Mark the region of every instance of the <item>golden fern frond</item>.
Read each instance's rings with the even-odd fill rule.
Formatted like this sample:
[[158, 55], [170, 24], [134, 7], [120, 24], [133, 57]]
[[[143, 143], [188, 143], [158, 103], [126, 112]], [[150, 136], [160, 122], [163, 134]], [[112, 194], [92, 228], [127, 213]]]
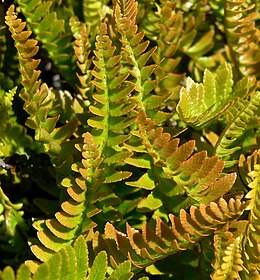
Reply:
[[222, 257], [222, 262], [221, 267], [216, 270], [211, 276], [212, 279], [215, 280], [241, 279], [239, 275], [239, 272], [243, 270], [243, 264], [241, 250], [242, 252], [242, 244], [241, 239], [242, 238], [238, 237], [236, 238], [231, 240], [229, 239], [228, 245], [225, 249], [224, 253]]
[[225, 224], [227, 225], [215, 232], [214, 241], [215, 255], [215, 259], [212, 265], [215, 271], [211, 275], [211, 279], [244, 279], [241, 274], [242, 274], [244, 269], [245, 269], [243, 259], [243, 237], [245, 232], [248, 225], [248, 221], [244, 220], [239, 220]]
[[82, 147], [77, 146], [82, 153], [83, 158], [80, 165], [73, 167], [74, 171], [80, 173], [80, 177], [76, 178], [67, 178], [62, 181], [62, 185], [67, 188], [69, 199], [61, 204], [62, 211], [56, 213], [55, 218], [46, 220], [42, 230], [37, 233], [38, 238], [43, 245], [32, 245], [31, 248], [36, 257], [43, 261], [47, 261], [53, 254], [67, 245], [72, 243], [75, 238], [82, 234], [87, 232], [96, 225], [91, 219], [94, 215], [98, 214], [101, 210], [95, 207], [95, 203], [102, 194], [99, 193], [98, 189], [103, 180], [100, 177], [103, 171], [99, 166], [103, 159], [99, 157], [98, 147], [94, 142], [93, 137], [88, 133], [83, 135], [84, 139], [84, 143]]
[[222, 228], [228, 221], [238, 219], [245, 209], [248, 204], [239, 200], [230, 199], [227, 203], [222, 197], [218, 202], [211, 202], [207, 207], [203, 204], [198, 208], [191, 206], [189, 215], [183, 208], [180, 212], [180, 218], [170, 214], [169, 218], [171, 222], [171, 228], [159, 218], [157, 218], [155, 229], [150, 228], [147, 224], [143, 226], [141, 233], [127, 224], [127, 233], [125, 234], [116, 230], [113, 225], [106, 223], [104, 238], [97, 231], [95, 234], [93, 244], [95, 252], [105, 249], [111, 255], [110, 259], [112, 264], [116, 265], [116, 263], [122, 261], [122, 259], [127, 258], [137, 267], [141, 268], [146, 267], [158, 260], [162, 259], [181, 250], [186, 250], [192, 244], [196, 243], [205, 236], [208, 236], [216, 230]]
[[244, 257], [245, 265], [247, 269], [249, 274], [252, 279], [258, 279], [254, 277], [260, 276], [260, 222], [259, 224], [260, 218], [260, 150], [256, 150], [253, 154], [246, 158], [242, 154], [239, 161], [239, 166], [243, 177], [247, 182], [250, 189], [246, 196], [249, 200], [248, 210], [250, 210], [249, 217], [249, 222], [244, 239]]
[[87, 29], [86, 25], [82, 24], [76, 17], [72, 17], [71, 19], [70, 17], [70, 24], [71, 30], [75, 39], [76, 39], [75, 42], [74, 51], [77, 58], [77, 65], [80, 71], [80, 73], [76, 73], [80, 83], [81, 84], [77, 87], [81, 95], [84, 99], [88, 99], [88, 91], [90, 91], [91, 83], [91, 81], [90, 83], [92, 77], [90, 69], [92, 63], [92, 59], [89, 58], [90, 52], [90, 45], [88, 37], [89, 33]]
[[24, 109], [29, 115], [25, 124], [36, 131], [35, 139], [44, 143], [55, 165], [59, 166], [68, 160], [73, 152], [73, 148], [67, 150], [61, 158], [60, 152], [64, 144], [73, 133], [77, 124], [77, 120], [73, 120], [58, 128], [55, 127], [59, 119], [59, 112], [55, 112], [52, 116], [51, 111], [53, 108], [55, 100], [55, 96], [51, 89], [48, 88], [47, 84], [41, 82], [39, 78], [41, 71], [37, 69], [41, 60], [33, 58], [39, 50], [38, 41], [30, 38], [32, 32], [25, 30], [26, 23], [17, 17], [14, 4], [8, 10], [5, 19], [14, 40], [18, 55], [19, 65], [19, 70], [21, 74], [21, 83], [23, 86], [20, 96], [24, 101]]

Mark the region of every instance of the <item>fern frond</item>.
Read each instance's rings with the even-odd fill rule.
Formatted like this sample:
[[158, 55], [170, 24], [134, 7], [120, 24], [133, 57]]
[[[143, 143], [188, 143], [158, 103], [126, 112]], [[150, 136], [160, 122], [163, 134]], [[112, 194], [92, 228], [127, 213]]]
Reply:
[[99, 166], [103, 159], [99, 157], [98, 145], [94, 143], [93, 137], [89, 133], [83, 134], [84, 140], [84, 144], [82, 148], [78, 148], [81, 150], [83, 159], [81, 165], [75, 169], [81, 176], [75, 179], [69, 178], [63, 180], [62, 185], [67, 188], [69, 199], [61, 204], [62, 211], [55, 214], [55, 218], [46, 220], [44, 228], [38, 232], [38, 237], [42, 245], [33, 245], [32, 248], [33, 253], [42, 261], [46, 261], [56, 252], [68, 244], [71, 244], [76, 237], [83, 233], [87, 232], [96, 225], [91, 219], [95, 215], [102, 211], [95, 207], [95, 203], [103, 194], [99, 193], [98, 189], [103, 180], [100, 177], [103, 171]]
[[17, 17], [14, 10], [15, 8], [13, 4], [9, 9], [6, 16], [6, 22], [12, 34], [18, 54], [18, 58], [20, 66], [19, 70], [22, 78], [21, 83], [23, 87], [20, 97], [24, 100], [24, 109], [29, 115], [25, 124], [36, 131], [36, 140], [44, 143], [53, 160], [54, 164], [59, 166], [68, 159], [68, 154], [73, 154], [72, 148], [67, 154], [65, 152], [61, 158], [60, 153], [63, 143], [71, 136], [75, 129], [77, 124], [76, 119], [58, 128], [55, 127], [59, 119], [59, 115], [50, 116], [51, 111], [55, 97], [53, 93], [46, 84], [43, 84], [39, 78], [41, 71], [36, 69], [37, 68], [41, 60], [32, 58], [37, 54], [39, 48], [37, 40], [29, 38], [32, 32], [24, 30], [27, 24]]
[[17, 58], [15, 55], [16, 50], [13, 44], [12, 39], [8, 31], [7, 27], [5, 23], [5, 12], [4, 5], [1, 5], [0, 8], [0, 89], [2, 89], [6, 91], [6, 92], [10, 90], [15, 86], [18, 81], [19, 72], [17, 68], [18, 64]]
[[233, 78], [231, 65], [226, 63], [219, 66], [215, 74], [210, 71], [206, 69], [204, 73], [203, 82], [199, 84], [194, 82], [191, 78], [188, 78], [186, 82], [186, 87], [187, 88], [183, 87], [180, 92], [180, 100], [177, 106], [177, 111], [181, 119], [193, 126], [197, 128], [203, 127], [216, 118], [223, 114], [227, 108], [231, 106], [234, 101], [234, 97], [232, 93], [233, 82]]
[[[76, 73], [75, 65], [75, 58], [71, 55], [73, 52], [72, 43], [71, 45], [72, 38], [71, 34], [65, 31], [65, 22], [63, 18], [59, 19], [56, 12], [52, 10], [53, 1], [29, 1], [31, 0], [21, 1], [19, 0], [18, 3], [21, 10], [27, 19], [27, 23], [32, 30], [36, 37], [38, 41], [42, 42], [44, 47], [47, 50], [50, 57], [58, 68], [63, 77], [65, 77], [70, 83], [75, 84], [76, 77], [71, 73]], [[66, 14], [65, 12], [63, 16]]]
[[[15, 88], [6, 92], [0, 88], [0, 109], [1, 107], [0, 116], [1, 121], [0, 127], [0, 131], [4, 130], [5, 124], [10, 117], [13, 113], [13, 109], [12, 108], [14, 96], [16, 94], [17, 88], [16, 86]], [[0, 138], [1, 140], [1, 135]]]
[[244, 211], [248, 204], [237, 200], [231, 199], [227, 202], [221, 198], [217, 203], [211, 202], [207, 207], [203, 204], [198, 208], [191, 206], [189, 215], [183, 208], [180, 212], [180, 219], [170, 213], [169, 218], [171, 222], [171, 228], [167, 225], [158, 217], [155, 230], [146, 225], [143, 226], [142, 232], [137, 231], [127, 224], [127, 234], [118, 231], [110, 224], [106, 225], [104, 239], [96, 232], [95, 240], [93, 244], [96, 252], [104, 249], [113, 256], [113, 261], [120, 261], [124, 257], [129, 258], [134, 265], [140, 268], [146, 267], [159, 260], [176, 253], [180, 250], [186, 250], [190, 245], [195, 243], [205, 236], [207, 236], [216, 230], [222, 227], [230, 220], [236, 220]]
[[[163, 185], [166, 183], [159, 183], [162, 178], [167, 178], [171, 180], [172, 190], [176, 185], [184, 190], [193, 203], [202, 203], [206, 204], [219, 198], [227, 193], [233, 185], [236, 178], [236, 174], [229, 174], [221, 178], [219, 178], [224, 167], [224, 162], [219, 160], [216, 156], [209, 158], [207, 156], [207, 152], [203, 151], [193, 154], [195, 146], [195, 141], [190, 141], [180, 146], [179, 145], [179, 139], [177, 138], [171, 139], [170, 133], [164, 133], [162, 128], [155, 128], [155, 124], [151, 119], [147, 118], [143, 112], [139, 114], [138, 118], [139, 124], [139, 136], [142, 140], [142, 144], [146, 147], [148, 153], [151, 157], [153, 161], [153, 171], [143, 175], [137, 182], [127, 182], [128, 185], [143, 187], [147, 189], [155, 189], [155, 183], [151, 184], [154, 180], [158, 182], [159, 189], [163, 190]], [[160, 179], [151, 174], [159, 174]], [[127, 158], [126, 162], [132, 164]], [[149, 181], [149, 177], [154, 179]]]
[[[60, 280], [64, 279], [79, 280], [89, 279], [90, 280], [96, 279], [101, 280], [113, 280], [124, 279], [128, 280], [132, 278], [133, 274], [131, 271], [131, 265], [130, 261], [121, 262], [114, 270], [108, 266], [107, 253], [104, 251], [99, 252], [92, 260], [86, 242], [82, 236], [79, 236], [72, 245], [68, 245], [55, 254], [45, 263], [36, 265], [31, 261], [27, 261], [26, 264], [22, 264], [17, 271], [16, 276], [12, 268], [8, 266], [2, 271], [0, 271], [0, 280], [34, 280], [51, 279]], [[143, 280], [148, 279], [142, 278]]]
[[[88, 119], [88, 123], [93, 129], [92, 134], [95, 135], [95, 140], [99, 145], [99, 149], [101, 154], [104, 159], [104, 163], [109, 166], [121, 162], [126, 158], [130, 156], [131, 152], [125, 151], [119, 146], [131, 137], [127, 131], [129, 126], [133, 123], [135, 118], [131, 116], [131, 112], [136, 106], [135, 102], [129, 100], [128, 96], [132, 93], [134, 86], [126, 82], [129, 73], [121, 73], [120, 71], [122, 67], [120, 66], [121, 55], [115, 55], [116, 46], [112, 46], [112, 42], [110, 38], [107, 34], [107, 27], [104, 22], [100, 27], [99, 33], [97, 37], [94, 62], [95, 67], [91, 74], [96, 78], [92, 81], [97, 91], [93, 95], [94, 103], [88, 108], [93, 115], [94, 116]], [[105, 182], [115, 182], [129, 177], [131, 173], [127, 171], [110, 171], [108, 166], [106, 169], [106, 174], [107, 178]]]
[[241, 100], [234, 106], [229, 110], [228, 115], [229, 121], [226, 127], [221, 134], [215, 147], [215, 153], [220, 159], [225, 160], [225, 166], [228, 167], [232, 166], [238, 162], [235, 160], [234, 153], [241, 149], [238, 145], [239, 137], [241, 137], [246, 129], [249, 122], [255, 115], [260, 105], [260, 91], [252, 93], [248, 100]]
[[239, 272], [243, 270], [243, 264], [241, 250], [242, 252], [242, 244], [241, 239], [242, 238], [238, 237], [237, 238], [233, 238], [231, 242], [230, 238], [228, 241], [228, 245], [225, 249], [224, 253], [222, 257], [222, 262], [221, 267], [216, 270], [215, 271], [211, 277], [211, 278], [215, 280], [230, 279], [241, 279], [239, 275]]
[[90, 68], [92, 62], [89, 58], [90, 52], [90, 44], [88, 38], [88, 33], [87, 29], [85, 25], [80, 23], [78, 19], [74, 17], [70, 18], [70, 25], [73, 35], [76, 39], [74, 49], [77, 59], [77, 65], [80, 70], [80, 73], [77, 73], [78, 78], [80, 83], [80, 86], [78, 86], [79, 91], [84, 99], [88, 99], [88, 94], [86, 93], [90, 90], [89, 88], [91, 84], [90, 82], [92, 77], [91, 73]]
[[256, 150], [255, 152], [246, 159], [242, 154], [239, 161], [239, 166], [243, 173], [247, 176], [243, 178], [248, 182], [248, 186], [250, 189], [246, 196], [249, 200], [248, 210], [250, 210], [249, 218], [249, 222], [244, 239], [244, 243], [245, 265], [251, 278], [256, 280], [260, 273], [260, 223], [259, 225], [260, 217], [260, 207], [259, 203], [260, 193], [260, 150]]
[[[181, 57], [177, 54], [183, 32], [183, 24], [184, 26], [183, 12], [175, 10], [176, 3], [170, 1], [166, 1], [162, 7], [158, 7], [157, 13], [152, 10], [148, 11], [145, 16], [143, 24], [147, 37], [147, 29], [154, 30], [151, 36], [155, 37], [158, 47], [156, 51], [152, 56], [155, 62], [158, 66], [155, 72], [156, 76], [159, 81], [158, 86], [155, 88], [159, 95], [163, 95], [166, 92], [170, 93], [171, 92], [173, 93], [170, 97], [171, 100], [177, 100], [179, 97], [180, 83], [184, 78], [184, 74], [174, 73], [174, 72], [181, 61]], [[152, 23], [148, 22], [147, 25], [145, 19], [149, 20], [149, 16], [158, 18]], [[149, 37], [149, 31], [148, 33], [148, 39]]]
[[145, 33], [143, 32], [138, 32], [138, 27], [135, 23], [137, 11], [137, 2], [133, 0], [117, 0], [114, 7], [114, 15], [117, 31], [120, 35], [120, 41], [122, 45], [122, 52], [123, 56], [126, 60], [125, 67], [130, 68], [130, 72], [133, 79], [130, 83], [133, 85], [136, 93], [131, 97], [137, 104], [136, 110], [140, 110], [144, 109], [149, 117], [151, 117], [158, 123], [164, 122], [169, 116], [169, 114], [162, 112], [161, 108], [165, 100], [167, 100], [170, 94], [158, 95], [152, 93], [159, 81], [151, 78], [157, 66], [156, 64], [151, 64], [147, 65], [149, 60], [155, 51], [156, 47], [147, 50], [149, 45], [149, 41], [143, 41]]
[[247, 76], [251, 75], [255, 75], [259, 78], [260, 58], [260, 51], [259, 44], [260, 32], [255, 25], [257, 17], [257, 6], [256, 2], [252, 1], [240, 1], [226, 0], [224, 8], [225, 26], [227, 42], [231, 49], [232, 57], [234, 64], [238, 72], [237, 74]]

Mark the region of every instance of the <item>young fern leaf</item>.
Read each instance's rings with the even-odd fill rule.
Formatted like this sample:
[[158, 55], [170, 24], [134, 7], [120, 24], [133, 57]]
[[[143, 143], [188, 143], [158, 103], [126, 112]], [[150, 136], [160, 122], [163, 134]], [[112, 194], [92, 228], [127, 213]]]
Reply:
[[[260, 214], [259, 210], [260, 208], [260, 204], [259, 200], [260, 194], [260, 150], [256, 150], [253, 154], [246, 159], [242, 154], [239, 160], [239, 166], [242, 172], [242, 175], [244, 180], [248, 182], [248, 186], [250, 189], [246, 196], [249, 200], [248, 210], [250, 210], [249, 218], [249, 222], [244, 239], [244, 257], [245, 267], [247, 268], [250, 279], [258, 279], [260, 276], [260, 224], [259, 226]], [[245, 176], [243, 176], [244, 172]]]
[[83, 233], [87, 232], [96, 225], [91, 219], [95, 215], [102, 211], [96, 208], [95, 203], [103, 194], [98, 190], [103, 180], [100, 177], [103, 171], [99, 166], [102, 160], [99, 155], [98, 147], [93, 138], [89, 133], [83, 134], [84, 140], [84, 144], [82, 148], [80, 148], [83, 157], [82, 164], [75, 169], [81, 176], [75, 179], [71, 178], [64, 179], [62, 182], [63, 186], [67, 188], [69, 199], [61, 204], [62, 211], [56, 213], [53, 219], [46, 220], [44, 228], [37, 233], [38, 237], [42, 245], [33, 245], [31, 248], [36, 257], [43, 261], [47, 261], [56, 252], [57, 252], [68, 244], [71, 244], [76, 237]]
[[260, 63], [259, 35], [259, 29], [255, 26], [255, 22], [258, 18], [257, 11], [257, 4], [253, 1], [249, 1], [227, 0], [224, 5], [225, 31], [227, 42], [231, 50], [231, 56], [236, 69], [238, 73], [235, 73], [239, 76], [244, 75], [242, 76], [256, 75], [259, 79], [260, 75], [259, 73]]
[[238, 160], [235, 160], [234, 153], [242, 148], [238, 146], [239, 142], [239, 137], [243, 136], [246, 129], [250, 120], [252, 120], [259, 108], [260, 104], [260, 91], [256, 91], [258, 92], [253, 92], [247, 100], [243, 100], [239, 101], [236, 105], [231, 108], [228, 113], [229, 121], [226, 127], [221, 134], [215, 147], [215, 153], [220, 159], [225, 160], [225, 167], [230, 167], [236, 164]]
[[122, 45], [122, 53], [126, 61], [124, 66], [130, 68], [130, 72], [133, 79], [127, 83], [133, 85], [136, 93], [132, 95], [132, 99], [137, 103], [136, 110], [145, 110], [148, 116], [153, 118], [158, 123], [162, 123], [168, 118], [168, 114], [161, 111], [162, 104], [168, 99], [170, 93], [162, 95], [156, 95], [152, 93], [159, 81], [151, 78], [151, 77], [158, 64], [153, 64], [147, 65], [149, 60], [155, 51], [156, 47], [147, 50], [150, 41], [143, 41], [145, 33], [143, 32], [138, 32], [138, 27], [135, 22], [137, 11], [137, 2], [133, 0], [116, 0], [114, 7], [114, 15], [117, 31], [120, 35], [120, 41]]
[[195, 243], [205, 236], [209, 235], [216, 230], [219, 229], [229, 221], [238, 219], [245, 209], [248, 204], [239, 200], [230, 199], [227, 203], [222, 197], [217, 203], [211, 202], [207, 207], [203, 204], [198, 208], [191, 206], [189, 215], [183, 208], [180, 212], [180, 219], [170, 213], [169, 218], [171, 222], [171, 228], [167, 225], [159, 218], [157, 218], [155, 229], [150, 228], [147, 224], [143, 226], [142, 232], [137, 231], [127, 224], [127, 234], [118, 231], [110, 224], [106, 225], [104, 237], [96, 233], [95, 239], [93, 245], [96, 252], [105, 249], [111, 256], [112, 262], [122, 261], [123, 256], [130, 259], [135, 266], [141, 268], [147, 267], [156, 261], [176, 253], [180, 250], [186, 250], [190, 245]]
[[132, 172], [124, 171], [119, 171], [111, 170], [110, 165], [121, 162], [126, 158], [130, 156], [132, 152], [124, 151], [120, 146], [131, 136], [127, 133], [127, 129], [134, 121], [134, 117], [131, 117], [131, 111], [135, 108], [136, 104], [134, 102], [130, 102], [128, 96], [133, 92], [134, 86], [125, 82], [129, 74], [127, 73], [120, 74], [121, 67], [120, 63], [121, 55], [115, 55], [116, 47], [112, 46], [112, 42], [107, 33], [107, 27], [104, 22], [100, 27], [96, 42], [95, 57], [94, 63], [95, 67], [91, 74], [96, 78], [92, 81], [96, 88], [96, 92], [93, 94], [94, 104], [89, 106], [89, 110], [94, 116], [88, 119], [88, 123], [93, 129], [92, 134], [99, 145], [100, 154], [104, 157], [104, 164], [107, 164], [106, 173], [106, 179], [105, 183], [119, 181], [129, 177]]
[[187, 78], [186, 85], [186, 89], [184, 86], [180, 92], [180, 98], [179, 102], [177, 106], [177, 111], [181, 119], [190, 125], [196, 128], [200, 128], [205, 126], [209, 123], [218, 118], [235, 102], [235, 97], [232, 93], [233, 81], [232, 69], [230, 64], [225, 63], [219, 66], [215, 74], [210, 71], [206, 69], [204, 73], [203, 82], [199, 84], [194, 82], [191, 78]]
[[15, 8], [13, 4], [9, 9], [5, 18], [10, 31], [15, 42], [15, 46], [18, 53], [18, 58], [20, 66], [19, 70], [22, 78], [21, 83], [23, 87], [20, 97], [24, 100], [24, 109], [29, 115], [26, 122], [27, 126], [36, 131], [36, 140], [44, 143], [47, 150], [52, 158], [54, 164], [59, 166], [70, 157], [71, 151], [60, 156], [60, 151], [67, 140], [73, 133], [78, 122], [74, 120], [58, 128], [55, 127], [59, 119], [59, 115], [49, 116], [54, 102], [54, 95], [47, 85], [41, 82], [39, 78], [41, 71], [37, 69], [41, 59], [36, 59], [32, 58], [37, 54], [39, 48], [37, 40], [29, 38], [32, 32], [24, 30], [27, 24], [17, 17], [14, 10]]

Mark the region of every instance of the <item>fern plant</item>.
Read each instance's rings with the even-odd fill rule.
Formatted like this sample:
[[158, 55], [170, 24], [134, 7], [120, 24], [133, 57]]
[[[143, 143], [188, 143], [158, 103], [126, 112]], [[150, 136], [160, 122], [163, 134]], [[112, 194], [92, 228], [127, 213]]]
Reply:
[[252, 1], [152, 1], [118, 0], [108, 1], [17, 1], [10, 5], [7, 1], [0, 4], [0, 240], [0, 279], [143, 279], [259, 279], [260, 264], [259, 231], [259, 152], [260, 134], [259, 107], [260, 103], [259, 80], [259, 38], [257, 4]]

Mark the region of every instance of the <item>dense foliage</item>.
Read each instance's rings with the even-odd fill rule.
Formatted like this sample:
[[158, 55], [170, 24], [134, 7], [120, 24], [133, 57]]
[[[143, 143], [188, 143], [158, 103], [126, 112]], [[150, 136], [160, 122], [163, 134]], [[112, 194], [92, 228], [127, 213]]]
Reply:
[[56, 279], [115, 279], [260, 279], [260, 102], [259, 79], [260, 74], [259, 19], [256, 0], [82, 0], [78, 1], [64, 0], [18, 0], [0, 2], [0, 270], [0, 280]]

